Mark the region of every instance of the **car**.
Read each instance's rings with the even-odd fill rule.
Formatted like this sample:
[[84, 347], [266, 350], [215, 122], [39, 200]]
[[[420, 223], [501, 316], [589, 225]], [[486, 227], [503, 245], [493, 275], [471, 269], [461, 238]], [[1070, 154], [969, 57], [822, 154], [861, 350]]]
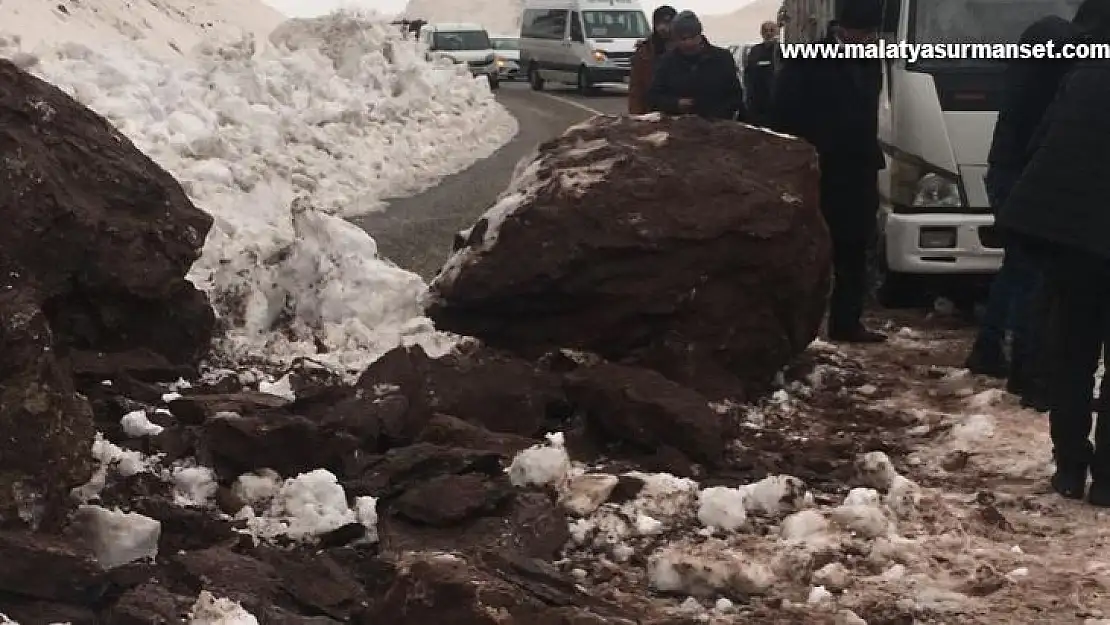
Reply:
[[534, 91], [542, 91], [547, 82], [575, 85], [580, 93], [592, 93], [600, 83], [629, 83], [632, 58], [638, 43], [651, 35], [651, 25], [638, 0], [526, 0], [521, 21], [520, 51], [521, 63]]
[[512, 36], [492, 36], [491, 41], [496, 54], [499, 76], [501, 80], [509, 81], [522, 80], [526, 75], [521, 71], [520, 60], [520, 41], [518, 37]]
[[486, 77], [491, 90], [498, 90], [500, 81], [500, 75], [496, 54], [490, 37], [485, 28], [478, 24], [466, 23], [436, 23], [423, 25], [420, 30], [420, 42], [426, 46], [428, 59], [445, 58], [459, 64], [465, 64], [475, 77]]

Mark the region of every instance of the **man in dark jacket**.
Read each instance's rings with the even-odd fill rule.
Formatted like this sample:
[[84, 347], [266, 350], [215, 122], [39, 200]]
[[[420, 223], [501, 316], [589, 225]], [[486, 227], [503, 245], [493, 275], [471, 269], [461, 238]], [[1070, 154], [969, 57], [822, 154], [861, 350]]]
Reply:
[[[1040, 275], [1037, 265], [1018, 244], [1007, 245], [1005, 260], [992, 285], [985, 316], [966, 366], [975, 373], [1009, 378], [1008, 389], [1021, 397], [1024, 406], [1047, 409], [1043, 379], [1035, 367], [1042, 339], [1040, 329], [1047, 322], [1043, 310], [1048, 300], [1038, 295]], [[1013, 60], [1004, 71], [1004, 98], [998, 117], [988, 159], [989, 169], [985, 181], [990, 202], [995, 211], [1003, 204], [1028, 161], [1028, 144], [1059, 87], [1060, 82], [1071, 66], [1071, 61], [1053, 59]], [[1053, 41], [1058, 47], [1078, 37], [1076, 26], [1059, 16], [1048, 16], [1035, 22], [1026, 29], [1019, 41], [1024, 44], [1041, 44]], [[1013, 339], [1012, 360], [1007, 368], [1003, 345], [1007, 328], [1011, 329]]]
[[656, 63], [670, 48], [670, 23], [678, 13], [673, 7], [664, 5], [657, 8], [653, 14], [653, 32], [651, 36], [638, 44], [631, 62], [631, 70], [629, 80], [629, 114], [639, 115], [651, 112], [647, 99], [647, 94], [652, 82]]
[[[885, 167], [885, 159], [878, 142], [878, 105], [882, 84], [881, 61], [856, 59], [785, 59], [777, 79], [772, 107], [773, 128], [800, 137], [813, 144], [818, 153], [821, 172], [821, 208], [832, 235], [834, 259], [834, 283], [828, 322], [829, 339], [840, 342], [869, 343], [883, 342], [886, 337], [866, 329], [862, 323], [864, 302], [869, 289], [867, 265], [868, 250], [875, 236], [878, 213], [878, 171]], [[867, 42], [875, 39], [882, 19], [882, 0], [846, 0], [840, 8], [838, 36], [822, 40], [826, 44]]]
[[712, 45], [704, 36], [702, 26], [697, 16], [692, 11], [683, 11], [671, 22], [671, 35], [675, 47], [661, 58], [657, 64], [648, 97], [651, 110], [671, 115], [691, 114], [713, 119], [734, 120], [744, 118], [743, 91], [735, 59], [729, 51]]
[[779, 27], [775, 22], [764, 22], [761, 27], [761, 34], [763, 41], [750, 49], [744, 64], [744, 87], [747, 98], [747, 110], [751, 122], [757, 124], [767, 124], [769, 118], [774, 78], [781, 59], [778, 37]]
[[[1084, 496], [1088, 471], [1094, 480], [1087, 498], [1093, 505], [1110, 506], [1110, 414], [1100, 410], [1093, 448], [1088, 438], [1091, 430], [1094, 376], [1102, 349], [1110, 336], [1110, 174], [1110, 60], [1077, 61], [1029, 144], [1033, 154], [998, 215], [998, 228], [1044, 263], [1045, 281], [1052, 298], [1051, 348], [1049, 353], [1050, 381], [1050, 426], [1056, 469], [1051, 485], [1063, 496], [1078, 499]], [[1073, 22], [1091, 41], [1110, 42], [1110, 0], [1085, 0]]]

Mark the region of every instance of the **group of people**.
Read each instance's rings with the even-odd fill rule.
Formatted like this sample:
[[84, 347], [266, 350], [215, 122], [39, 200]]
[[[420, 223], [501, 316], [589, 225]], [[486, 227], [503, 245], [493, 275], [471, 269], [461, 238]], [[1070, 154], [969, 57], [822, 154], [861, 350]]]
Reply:
[[[986, 315], [966, 365], [975, 372], [1008, 378], [1008, 389], [1021, 397], [1024, 405], [1048, 412], [1056, 471], [1050, 484], [1062, 496], [1110, 508], [1110, 384], [1105, 384], [1098, 403], [1093, 400], [1099, 357], [1110, 362], [1110, 60], [1025, 59], [1011, 61], [1005, 71], [1005, 94], [991, 146], [986, 187], [1006, 249], [1003, 265], [992, 285]], [[836, 342], [877, 343], [887, 338], [866, 328], [861, 321], [868, 288], [867, 256], [878, 223], [878, 172], [887, 166], [878, 138], [878, 107], [882, 86], [882, 61], [862, 59], [779, 59], [774, 41], [777, 24], [764, 25], [765, 49], [750, 55], [746, 69], [747, 98], [732, 54], [707, 42], [696, 14], [663, 6], [653, 14], [654, 34], [640, 45], [634, 60], [629, 103], [630, 113], [690, 114], [749, 122], [803, 138], [817, 148], [820, 170], [821, 209], [833, 240], [834, 287], [829, 306], [828, 336]], [[1072, 20], [1048, 15], [1027, 27], [1020, 42], [1031, 43], [1110, 43], [1110, 0], [1084, 0]], [[881, 0], [845, 0], [823, 43], [862, 43], [876, 40], [883, 18]], [[1008, 332], [1013, 340], [1009, 359], [1003, 347]], [[1099, 417], [1091, 443], [1092, 415]]]
[[[804, 138], [817, 148], [821, 171], [822, 211], [830, 230], [834, 246], [834, 286], [830, 304], [828, 334], [832, 341], [858, 343], [883, 342], [886, 337], [863, 326], [862, 319], [868, 288], [868, 251], [875, 232], [879, 204], [878, 173], [886, 164], [878, 142], [878, 105], [881, 88], [881, 68], [877, 61], [851, 60], [782, 60], [777, 46], [778, 24], [769, 21], [761, 27], [764, 42], [749, 52], [742, 85], [735, 57], [728, 51], [708, 42], [698, 18], [692, 11], [679, 11], [664, 5], [653, 12], [653, 36], [641, 43], [633, 60], [629, 94], [629, 113], [692, 114], [714, 119], [737, 120], [759, 125]], [[852, 0], [844, 4], [835, 29], [830, 29], [828, 41], [865, 41], [875, 38], [882, 19], [882, 0]]]

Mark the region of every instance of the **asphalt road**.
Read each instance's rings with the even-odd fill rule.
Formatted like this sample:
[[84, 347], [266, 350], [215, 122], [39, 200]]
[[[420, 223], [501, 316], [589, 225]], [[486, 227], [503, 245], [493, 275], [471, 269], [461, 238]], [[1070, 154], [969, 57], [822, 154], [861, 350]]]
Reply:
[[619, 114], [627, 111], [626, 91], [616, 88], [588, 96], [582, 96], [569, 89], [550, 87], [542, 92], [532, 92], [525, 83], [502, 84], [498, 99], [516, 118], [520, 128], [516, 137], [490, 157], [457, 174], [444, 179], [440, 184], [416, 196], [393, 200], [384, 211], [359, 217], [351, 220], [375, 237], [381, 254], [399, 265], [428, 279], [433, 278], [448, 256], [455, 233], [468, 227], [491, 206], [507, 185], [515, 165], [537, 145], [562, 133], [566, 128], [599, 113]]

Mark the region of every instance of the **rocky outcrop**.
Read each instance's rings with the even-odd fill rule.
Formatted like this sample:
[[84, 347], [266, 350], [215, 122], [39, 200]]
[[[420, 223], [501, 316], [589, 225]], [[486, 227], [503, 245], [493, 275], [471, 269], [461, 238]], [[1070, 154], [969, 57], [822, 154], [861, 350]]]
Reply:
[[646, 365], [675, 381], [712, 395], [736, 395], [738, 389], [753, 389], [768, 380], [811, 342], [820, 326], [829, 285], [830, 240], [818, 208], [818, 174], [814, 150], [804, 142], [738, 124], [688, 118], [668, 119], [598, 117], [541, 146], [535, 159], [521, 165], [510, 188], [479, 222], [460, 237], [459, 248], [434, 282], [429, 314], [440, 328], [479, 337], [494, 346], [529, 355], [565, 346], [596, 353], [609, 360]]
[[107, 353], [147, 347], [177, 363], [191, 363], [207, 350], [214, 326], [214, 315], [205, 296], [184, 277], [198, 256], [213, 219], [192, 205], [178, 182], [140, 151], [103, 118], [49, 84], [24, 72], [11, 63], [0, 59], [0, 200], [5, 226], [0, 232], [0, 247], [28, 281], [36, 286], [39, 301], [59, 345]]

